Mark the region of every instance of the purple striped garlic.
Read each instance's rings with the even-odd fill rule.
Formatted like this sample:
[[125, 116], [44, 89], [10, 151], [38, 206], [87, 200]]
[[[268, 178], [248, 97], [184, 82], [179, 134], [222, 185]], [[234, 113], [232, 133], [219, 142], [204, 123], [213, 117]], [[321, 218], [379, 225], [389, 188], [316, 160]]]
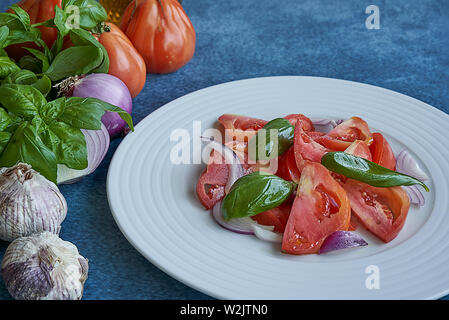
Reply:
[[5, 253], [1, 265], [1, 270], [4, 281], [7, 288], [12, 297], [19, 300], [78, 300], [82, 298], [84, 285], [87, 278], [88, 270], [88, 260], [79, 254], [77, 247], [71, 243], [63, 240], [53, 233], [47, 231], [27, 237], [22, 237], [15, 240], [10, 244]]
[[25, 236], [44, 231], [49, 231], [56, 234], [59, 234], [61, 224], [65, 218], [67, 213], [67, 204], [65, 199], [55, 184], [44, 177], [34, 170], [27, 164], [20, 163], [10, 168], [0, 168], [0, 240], [11, 241], [19, 237]]

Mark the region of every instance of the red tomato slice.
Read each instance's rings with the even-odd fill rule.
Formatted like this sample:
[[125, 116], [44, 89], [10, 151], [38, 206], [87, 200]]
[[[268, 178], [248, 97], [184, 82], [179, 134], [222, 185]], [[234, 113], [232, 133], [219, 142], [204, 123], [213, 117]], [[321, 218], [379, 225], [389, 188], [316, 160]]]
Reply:
[[229, 169], [227, 164], [225, 164], [225, 159], [218, 153], [212, 151], [208, 166], [203, 172], [200, 177], [196, 189], [198, 197], [200, 201], [206, 209], [210, 209], [219, 201], [224, 197], [225, 193], [224, 189], [227, 182], [228, 181]]
[[372, 161], [382, 166], [391, 170], [395, 170], [396, 166], [396, 160], [393, 152], [390, 145], [381, 133], [373, 133], [373, 142], [370, 146], [370, 150], [372, 155]]
[[343, 186], [347, 193], [353, 213], [364, 226], [377, 237], [386, 243], [392, 240], [398, 235], [404, 224], [409, 210], [410, 204], [409, 198], [407, 194], [401, 187], [383, 188], [373, 187], [355, 180], [349, 179]]
[[304, 254], [317, 253], [326, 237], [338, 230], [348, 230], [350, 219], [350, 210], [349, 201], [345, 191], [332, 177], [327, 169], [319, 163], [308, 162], [303, 168], [297, 194], [293, 204], [283, 237], [282, 248], [284, 252], [291, 254]]
[[276, 175], [286, 180], [291, 181], [298, 183], [301, 175], [296, 163], [295, 155], [293, 146], [289, 150], [278, 158], [278, 169]]
[[234, 140], [246, 142], [250, 140], [257, 132], [260, 129], [264, 127], [267, 121], [259, 119], [236, 115], [230, 114], [224, 114], [217, 119], [224, 126], [227, 140], [226, 141]]
[[340, 151], [344, 151], [353, 142], [357, 140], [363, 140], [367, 145], [371, 145], [372, 137], [367, 123], [362, 119], [358, 117], [353, 117], [343, 122], [328, 133], [324, 136], [316, 139], [316, 141], [320, 143], [326, 147], [333, 150]]
[[360, 157], [361, 157], [367, 160], [372, 161], [372, 157], [371, 154], [370, 149], [366, 143], [363, 141], [357, 140], [352, 143], [351, 144], [344, 152]]
[[299, 125], [296, 125], [294, 135], [294, 152], [298, 169], [301, 171], [304, 164], [304, 160], [315, 162], [321, 162], [321, 159], [324, 154], [331, 151], [325, 147], [311, 138], [308, 133], [303, 130], [303, 126]]
[[303, 130], [307, 132], [315, 130], [312, 122], [309, 118], [302, 114], [290, 114], [283, 118], [289, 121], [293, 126], [296, 126], [297, 122], [300, 121], [301, 121], [302, 126]]
[[270, 226], [274, 226], [274, 231], [276, 232], [283, 233], [285, 229], [287, 223], [291, 208], [292, 202], [290, 201], [286, 201], [278, 207], [261, 213], [251, 217], [253, 220], [262, 225]]

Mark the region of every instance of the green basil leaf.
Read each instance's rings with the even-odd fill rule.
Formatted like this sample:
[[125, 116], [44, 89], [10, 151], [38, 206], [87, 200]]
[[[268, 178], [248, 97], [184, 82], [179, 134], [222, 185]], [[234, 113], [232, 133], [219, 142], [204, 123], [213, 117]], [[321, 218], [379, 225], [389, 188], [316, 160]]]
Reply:
[[86, 74], [98, 67], [103, 62], [103, 54], [102, 50], [94, 46], [80, 46], [76, 47], [72, 47], [62, 51], [57, 55], [48, 69], [45, 73], [52, 81], [57, 81], [66, 78], [70, 76]]
[[223, 200], [221, 208], [223, 217], [226, 220], [237, 218], [252, 216], [277, 207], [285, 201], [290, 195], [295, 185], [292, 183], [274, 175], [265, 174], [256, 172], [242, 177], [235, 182], [230, 191]]
[[0, 87], [0, 102], [8, 111], [13, 113], [18, 116], [29, 120], [35, 116], [39, 114], [39, 109], [47, 104], [46, 100], [42, 93], [37, 89], [33, 87], [28, 85], [10, 84], [5, 84]]
[[2, 84], [17, 84], [30, 85], [34, 83], [38, 80], [36, 75], [34, 72], [27, 70], [19, 70], [12, 73], [5, 78], [2, 82]]
[[35, 88], [41, 92], [46, 98], [48, 94], [49, 94], [52, 88], [52, 83], [50, 79], [45, 75], [43, 75], [42, 78], [39, 79], [34, 83], [30, 85]]
[[37, 74], [41, 73], [42, 72], [41, 63], [38, 59], [33, 56], [29, 55], [25, 55], [27, 56], [24, 56], [20, 59], [18, 64], [21, 69], [24, 69], [29, 70]]
[[6, 42], [7, 38], [9, 34], [9, 29], [7, 25], [0, 27], [0, 48], [4, 48], [5, 47], [4, 45]]
[[57, 6], [55, 6], [55, 16], [53, 20], [53, 22], [60, 33], [64, 36], [68, 34], [70, 30], [67, 28], [66, 23], [67, 19], [67, 15], [62, 9]]
[[343, 152], [329, 152], [322, 157], [321, 162], [325, 167], [331, 171], [341, 174], [349, 178], [363, 182], [375, 187], [383, 187], [408, 186], [418, 184], [422, 186], [427, 192], [430, 189], [421, 181], [413, 177], [385, 168], [375, 163], [359, 157]]
[[42, 72], [46, 72], [48, 70], [49, 66], [49, 60], [47, 56], [41, 51], [31, 48], [25, 48], [27, 47], [23, 48], [30, 52], [33, 56], [41, 62], [42, 66]]
[[66, 101], [66, 97], [62, 97], [55, 100], [49, 102], [40, 110], [40, 114], [43, 119], [50, 119], [54, 120], [59, 118], [63, 113], [65, 109]]
[[0, 155], [3, 152], [6, 146], [9, 142], [12, 135], [11, 133], [7, 132], [0, 132]]
[[13, 10], [22, 24], [25, 30], [29, 31], [31, 28], [31, 26], [30, 17], [28, 13], [16, 4], [13, 5], [9, 7], [9, 8]]
[[42, 140], [46, 146], [53, 150], [58, 164], [63, 164], [72, 169], [81, 170], [87, 168], [88, 164], [88, 159], [86, 141], [84, 134], [82, 133], [80, 129], [74, 128], [69, 125], [62, 122], [52, 121], [47, 124], [47, 128], [41, 135]]
[[0, 49], [0, 57], [8, 57], [8, 56], [7, 52], [3, 49]]
[[18, 66], [8, 57], [1, 56], [0, 59], [0, 78], [4, 78], [16, 71], [20, 70]]
[[25, 29], [23, 23], [19, 18], [18, 16], [12, 13], [4, 12], [5, 13], [0, 13], [0, 25], [9, 27], [10, 32], [13, 30], [21, 30], [25, 31]]
[[30, 165], [37, 171], [55, 184], [57, 180], [57, 166], [56, 157], [51, 149], [50, 149], [44, 144], [40, 138], [41, 125], [41, 121], [39, 118], [35, 118], [31, 123], [27, 121], [21, 123], [12, 136], [0, 157], [0, 167], [10, 167], [20, 162], [26, 163]]
[[[101, 4], [94, 0], [76, 0], [70, 2], [70, 5], [78, 6], [80, 10], [80, 27], [84, 29], [89, 30], [93, 28], [98, 24], [107, 20], [107, 12]], [[67, 3], [64, 9], [67, 9], [68, 5]]]
[[[267, 123], [249, 142], [249, 157], [253, 160], [270, 160], [285, 153], [293, 145], [294, 133], [294, 126], [292, 126], [288, 120], [281, 118], [277, 118]], [[263, 149], [259, 150], [261, 146]]]
[[71, 97], [66, 100], [64, 109], [62, 113], [58, 118], [60, 120], [76, 128], [92, 130], [101, 130], [101, 119], [105, 111], [114, 112], [118, 113], [125, 122], [127, 123], [131, 130], [134, 130], [132, 118], [128, 113], [120, 108], [98, 99], [92, 98]]
[[74, 29], [70, 31], [70, 37], [72, 42], [77, 46], [81, 46], [92, 45], [97, 47], [101, 49], [103, 53], [103, 60], [99, 67], [91, 72], [96, 73], [109, 73], [110, 60], [107, 51], [101, 43], [89, 32], [85, 30], [81, 29]]
[[12, 122], [12, 118], [11, 117], [5, 109], [1, 108], [0, 109], [0, 132], [4, 131]]

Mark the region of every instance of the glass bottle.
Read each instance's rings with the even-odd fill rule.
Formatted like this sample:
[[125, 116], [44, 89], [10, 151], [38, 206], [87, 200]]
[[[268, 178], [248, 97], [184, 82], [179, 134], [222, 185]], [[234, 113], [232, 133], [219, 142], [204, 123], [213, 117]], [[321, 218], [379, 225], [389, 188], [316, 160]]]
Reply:
[[108, 14], [108, 19], [107, 21], [117, 24], [119, 23], [122, 15], [124, 11], [127, 7], [132, 1], [133, 0], [99, 0], [100, 4], [105, 8]]

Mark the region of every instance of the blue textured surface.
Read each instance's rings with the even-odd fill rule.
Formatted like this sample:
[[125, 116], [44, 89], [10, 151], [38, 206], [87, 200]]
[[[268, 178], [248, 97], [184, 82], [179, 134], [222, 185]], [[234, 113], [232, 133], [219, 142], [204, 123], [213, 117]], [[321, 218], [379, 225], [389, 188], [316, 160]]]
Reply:
[[[194, 58], [188, 65], [174, 74], [158, 76], [149, 74], [145, 90], [134, 101], [133, 117], [136, 123], [153, 111], [176, 98], [205, 87], [229, 81], [254, 77], [280, 75], [306, 75], [338, 78], [371, 84], [397, 91], [428, 103], [449, 113], [449, 1], [413, 0], [375, 1], [341, 0], [336, 1], [322, 0], [291, 1], [283, 0], [232, 0], [222, 1], [184, 0], [184, 6], [196, 29], [197, 35], [197, 46]], [[119, 138], [113, 141], [106, 159], [98, 170], [78, 184], [60, 187], [69, 204], [69, 211], [61, 232], [61, 237], [76, 244], [81, 254], [89, 259], [89, 277], [85, 287], [84, 299], [208, 299], [209, 297], [190, 288], [168, 276], [143, 258], [126, 240], [117, 227], [109, 210], [106, 193], [106, 176], [111, 158], [120, 142]], [[381, 30], [368, 30], [365, 26], [365, 8], [371, 4], [379, 5], [381, 15]], [[0, 298], [10, 298], [4, 286], [0, 283]], [[0, 6], [1, 11], [16, 1], [2, 0]], [[0, 250], [2, 255], [7, 245], [0, 242]]]

